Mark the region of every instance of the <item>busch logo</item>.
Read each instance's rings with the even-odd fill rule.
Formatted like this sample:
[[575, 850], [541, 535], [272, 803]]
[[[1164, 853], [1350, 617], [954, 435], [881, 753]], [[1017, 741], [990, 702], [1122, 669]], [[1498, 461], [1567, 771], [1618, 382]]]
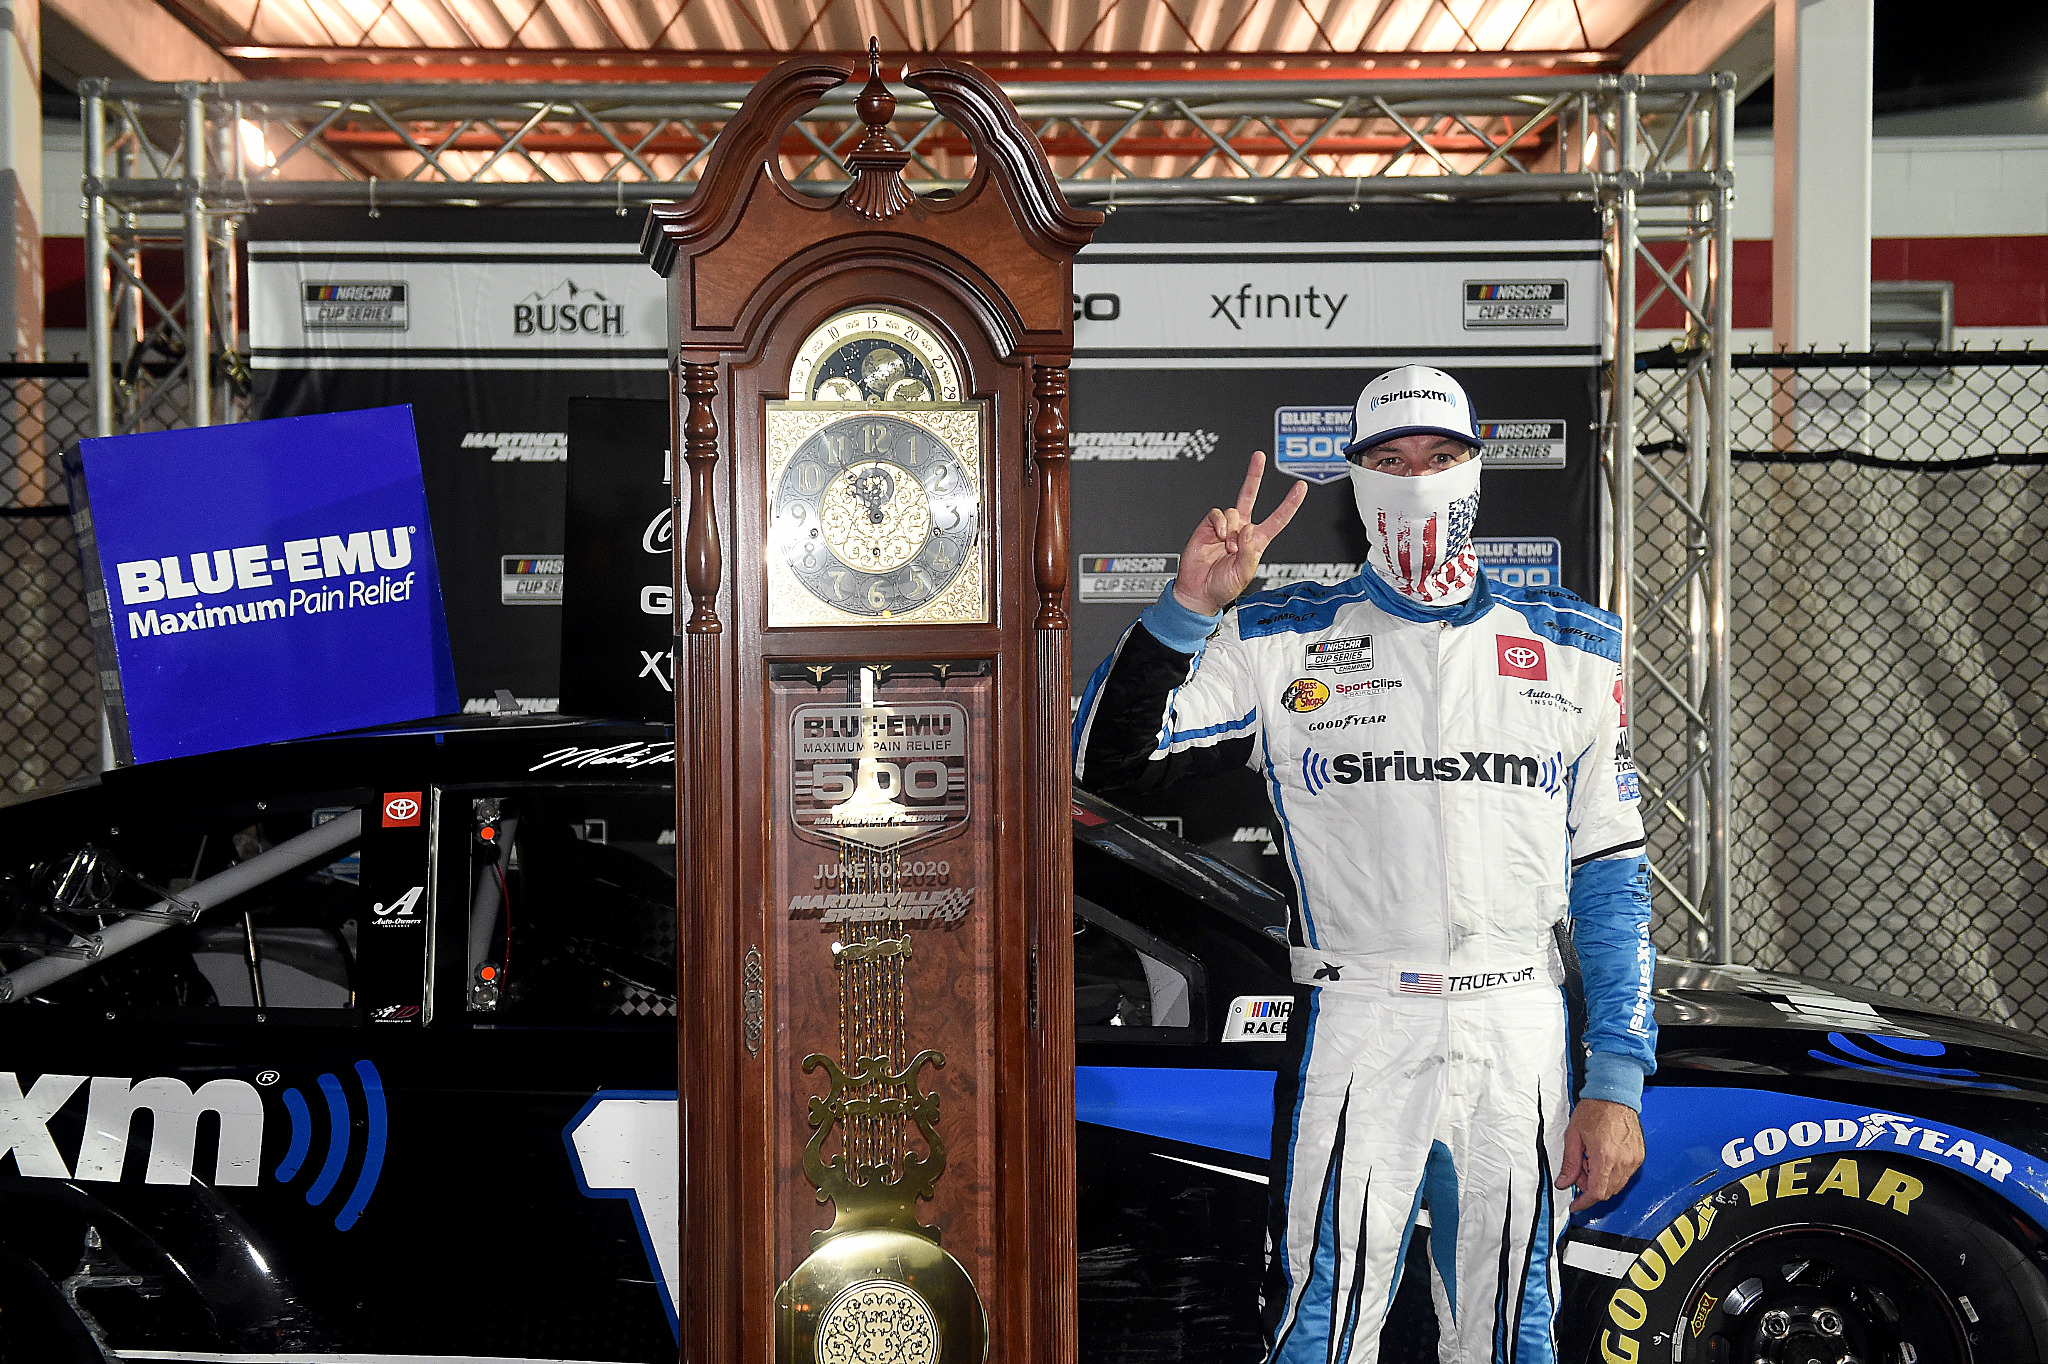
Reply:
[[186, 1185], [191, 1182], [201, 1114], [210, 1113], [217, 1118], [218, 1136], [212, 1183], [217, 1186], [256, 1186], [265, 1115], [258, 1090], [243, 1080], [222, 1078], [208, 1081], [195, 1091], [176, 1078], [160, 1077], [134, 1082], [127, 1078], [91, 1077], [76, 1168], [68, 1169], [47, 1125], [89, 1080], [81, 1075], [42, 1074], [24, 1094], [15, 1072], [0, 1070], [0, 1157], [12, 1151], [18, 1173], [24, 1177], [119, 1182], [126, 1162], [134, 1115], [145, 1110], [150, 1116], [149, 1154], [144, 1177], [148, 1184]]
[[514, 306], [514, 332], [520, 336], [539, 334], [585, 335], [615, 337], [626, 335], [624, 303], [614, 303], [598, 290], [581, 288], [566, 278], [562, 284], [544, 294], [537, 291]]

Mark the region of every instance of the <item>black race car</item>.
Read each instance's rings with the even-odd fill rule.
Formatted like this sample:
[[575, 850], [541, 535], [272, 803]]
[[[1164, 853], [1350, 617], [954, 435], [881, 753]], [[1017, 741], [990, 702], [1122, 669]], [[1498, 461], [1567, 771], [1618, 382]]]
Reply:
[[[477, 717], [146, 765], [0, 807], [0, 1361], [649, 1361], [674, 1358], [676, 1284], [675, 957], [670, 734], [659, 726]], [[1889, 997], [1755, 972], [1670, 962], [1658, 974], [1662, 1065], [1645, 1098], [1649, 1162], [1626, 1192], [1576, 1225], [1565, 1250], [1565, 1358], [1608, 1362], [2048, 1360], [2048, 1049], [2031, 1037]], [[1108, 804], [1080, 795], [1074, 809], [1082, 1342], [1085, 1360], [1255, 1361], [1275, 1073], [1289, 1062], [1285, 899], [1274, 890]], [[1434, 1358], [1424, 1267], [1412, 1257], [1382, 1357]]]

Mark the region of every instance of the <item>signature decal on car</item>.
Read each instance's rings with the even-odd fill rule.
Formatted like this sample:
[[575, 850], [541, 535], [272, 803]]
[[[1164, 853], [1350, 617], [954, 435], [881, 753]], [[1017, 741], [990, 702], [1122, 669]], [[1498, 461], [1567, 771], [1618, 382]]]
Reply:
[[592, 767], [618, 766], [632, 770], [673, 764], [676, 746], [672, 743], [628, 742], [608, 746], [588, 747], [569, 746], [550, 751], [526, 770], [532, 772], [552, 768], [578, 769]]

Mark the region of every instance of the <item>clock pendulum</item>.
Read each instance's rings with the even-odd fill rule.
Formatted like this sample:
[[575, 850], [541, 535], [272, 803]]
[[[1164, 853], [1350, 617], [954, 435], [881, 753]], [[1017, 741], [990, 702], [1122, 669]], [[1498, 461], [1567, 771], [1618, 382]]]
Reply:
[[924, 1072], [945, 1066], [944, 1055], [927, 1047], [913, 1054], [905, 972], [914, 950], [908, 923], [901, 917], [903, 870], [900, 848], [877, 848], [842, 839], [838, 846], [841, 887], [851, 912], [829, 951], [838, 986], [838, 1058], [815, 1052], [801, 1062], [804, 1073], [824, 1072], [828, 1091], [810, 1098], [803, 1168], [820, 1201], [835, 1205], [833, 1225], [812, 1234], [812, 1251], [776, 1293], [779, 1356], [788, 1364], [978, 1364], [987, 1351], [987, 1321], [978, 1293], [963, 1266], [939, 1244], [939, 1228], [920, 1223], [915, 1205], [931, 1196], [947, 1165], [938, 1094], [923, 1087]]

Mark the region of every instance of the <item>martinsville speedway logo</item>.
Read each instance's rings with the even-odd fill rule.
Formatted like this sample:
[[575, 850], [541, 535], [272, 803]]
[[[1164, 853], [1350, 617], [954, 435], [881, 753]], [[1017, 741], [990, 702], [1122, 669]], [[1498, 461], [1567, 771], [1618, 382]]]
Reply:
[[1219, 433], [1203, 430], [1174, 431], [1075, 432], [1070, 437], [1070, 458], [1075, 461], [1128, 462], [1184, 460], [1201, 461], [1215, 449], [1220, 440]]
[[1333, 583], [1346, 581], [1358, 575], [1363, 569], [1363, 563], [1335, 561], [1311, 562], [1281, 562], [1261, 563], [1255, 572], [1255, 577], [1262, 585], [1261, 590], [1272, 590], [1285, 585], [1298, 582], [1316, 582]]
[[[126, 1163], [133, 1119], [140, 1111], [150, 1114], [149, 1152], [144, 1181], [150, 1184], [183, 1185], [192, 1183], [200, 1117], [211, 1112], [219, 1122], [212, 1185], [250, 1187], [257, 1185], [265, 1116], [258, 1089], [243, 1080], [216, 1077], [195, 1090], [176, 1078], [162, 1077], [143, 1079], [57, 1074], [41, 1074], [24, 1094], [15, 1071], [0, 1071], [0, 1155], [12, 1152], [18, 1173], [23, 1177], [118, 1183]], [[89, 1081], [82, 1136], [74, 1164], [68, 1167], [47, 1126]]]
[[974, 888], [947, 887], [935, 889], [858, 893], [807, 893], [791, 897], [788, 915], [790, 920], [821, 920], [825, 922], [913, 922], [955, 927], [972, 908]]
[[460, 445], [462, 449], [493, 449], [492, 462], [567, 462], [567, 432], [489, 431], [472, 431], [464, 434]]
[[[284, 541], [277, 558], [267, 543], [122, 562], [115, 566], [121, 603], [127, 606], [273, 588], [280, 573], [294, 585], [288, 595], [214, 606], [201, 603], [187, 610], [128, 612], [128, 637], [163, 635], [409, 600], [417, 573], [407, 572], [402, 579], [388, 575], [411, 565], [416, 527], [403, 526]], [[332, 579], [347, 579], [346, 587], [323, 585]], [[385, 571], [372, 582], [368, 575]]]

